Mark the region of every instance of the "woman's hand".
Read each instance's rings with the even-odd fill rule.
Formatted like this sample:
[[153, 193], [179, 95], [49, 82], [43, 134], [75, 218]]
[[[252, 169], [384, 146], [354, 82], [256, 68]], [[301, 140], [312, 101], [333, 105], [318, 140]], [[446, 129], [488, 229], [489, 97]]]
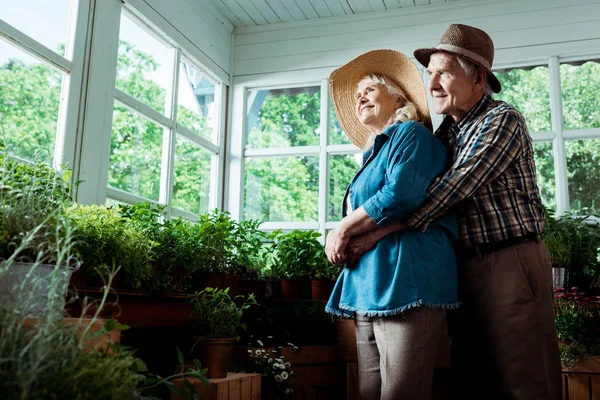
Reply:
[[329, 232], [327, 236], [326, 241], [325, 251], [327, 256], [329, 260], [332, 264], [336, 265], [340, 264], [344, 262], [346, 258], [345, 249], [348, 243], [350, 238], [343, 236], [338, 228], [337, 228]]
[[363, 254], [374, 247], [380, 238], [372, 232], [368, 232], [363, 234], [352, 237], [347, 246], [346, 247], [346, 262], [350, 265], [354, 265]]

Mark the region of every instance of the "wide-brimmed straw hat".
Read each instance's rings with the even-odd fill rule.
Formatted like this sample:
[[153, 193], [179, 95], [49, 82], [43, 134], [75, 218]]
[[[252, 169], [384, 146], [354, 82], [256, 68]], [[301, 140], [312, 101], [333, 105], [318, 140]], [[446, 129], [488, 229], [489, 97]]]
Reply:
[[459, 24], [451, 24], [442, 37], [439, 45], [435, 48], [430, 48], [418, 49], [414, 51], [414, 56], [420, 63], [426, 67], [429, 65], [431, 54], [438, 52], [444, 52], [459, 55], [471, 61], [486, 70], [492, 89], [495, 93], [501, 92], [501, 85], [498, 79], [492, 72], [492, 68], [494, 56], [494, 45], [492, 40], [487, 33], [477, 28], [471, 26]]
[[359, 82], [366, 76], [372, 74], [385, 76], [395, 82], [404, 92], [409, 100], [415, 104], [421, 122], [431, 129], [431, 120], [427, 103], [426, 91], [421, 75], [413, 61], [400, 52], [392, 50], [374, 50], [361, 55], [332, 72], [329, 77], [329, 83], [331, 99], [341, 127], [344, 132], [353, 143], [363, 149], [371, 133], [360, 122], [355, 111], [356, 95]]

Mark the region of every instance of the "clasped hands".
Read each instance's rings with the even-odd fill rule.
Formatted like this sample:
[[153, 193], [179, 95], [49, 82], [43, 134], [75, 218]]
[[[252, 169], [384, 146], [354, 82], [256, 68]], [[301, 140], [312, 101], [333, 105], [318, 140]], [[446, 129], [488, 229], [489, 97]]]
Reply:
[[370, 232], [365, 233], [351, 237], [346, 235], [338, 227], [327, 234], [325, 249], [326, 254], [330, 262], [335, 265], [342, 265], [340, 264], [352, 265], [356, 263], [360, 256], [373, 247], [376, 242]]

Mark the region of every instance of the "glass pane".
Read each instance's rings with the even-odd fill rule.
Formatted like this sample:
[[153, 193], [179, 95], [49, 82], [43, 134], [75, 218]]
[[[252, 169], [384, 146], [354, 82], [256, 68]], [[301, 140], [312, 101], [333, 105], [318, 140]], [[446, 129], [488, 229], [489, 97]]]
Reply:
[[600, 213], [600, 170], [598, 167], [600, 164], [600, 139], [590, 139], [588, 140], [566, 141], [568, 183], [570, 206], [571, 210], [586, 213]]
[[354, 155], [331, 155], [329, 158], [329, 202], [328, 221], [338, 221], [342, 219], [343, 202], [347, 187], [350, 182], [361, 165], [362, 154], [358, 153]]
[[265, 222], [278, 221], [295, 222], [300, 221], [317, 221], [318, 207], [318, 157], [290, 157], [247, 158], [245, 166], [245, 190], [244, 219], [259, 219]]
[[[0, 0], [1, 19], [42, 44], [61, 55], [64, 55], [64, 47], [68, 38], [69, 17], [70, 13], [71, 0], [22, 0], [16, 1]], [[78, 8], [74, 5], [73, 12]]]
[[333, 145], [342, 144], [350, 144], [352, 143], [343, 132], [341, 127], [340, 127], [338, 119], [332, 104], [330, 104], [330, 108], [329, 139], [329, 144]]
[[111, 142], [111, 150], [108, 182], [109, 186], [150, 199], [158, 201], [159, 195], [161, 168], [161, 151], [163, 132], [163, 128], [117, 104], [114, 109]]
[[502, 86], [501, 92], [494, 95], [494, 98], [505, 101], [522, 113], [525, 119], [530, 133], [538, 132], [551, 131], [550, 99], [549, 76], [548, 68], [544, 66], [540, 66], [532, 69], [515, 69], [507, 71], [495, 72]]
[[217, 141], [216, 130], [218, 119], [218, 110], [215, 101], [215, 85], [205, 76], [203, 72], [192, 65], [181, 61], [180, 68], [178, 97], [177, 120], [178, 123], [193, 131], [202, 137], [216, 144]]
[[173, 205], [186, 211], [201, 214], [209, 211], [210, 180], [211, 176], [211, 165], [212, 155], [207, 151], [187, 140], [182, 137], [178, 136], [175, 151], [175, 172], [173, 188]]
[[107, 197], [106, 200], [105, 205], [111, 207], [109, 206], [125, 205], [129, 205], [129, 203], [128, 203]]
[[319, 145], [320, 103], [320, 86], [311, 87], [269, 90], [255, 90], [250, 92], [248, 100], [247, 121], [247, 148], [273, 148], [295, 146]]
[[566, 64], [561, 64], [560, 69], [562, 96], [564, 113], [565, 129], [579, 129], [600, 127], [600, 92], [598, 89], [600, 86], [600, 63], [591, 61], [579, 66], [574, 66]]
[[551, 142], [544, 142], [542, 143], [534, 143], [534, 157], [536, 168], [536, 174], [537, 182], [540, 192], [543, 204], [552, 209], [556, 210], [556, 192], [555, 185], [554, 162], [552, 144]]
[[60, 99], [63, 74], [49, 65], [40, 62], [5, 42], [0, 39], [0, 134], [11, 153], [19, 157], [31, 160], [36, 159], [51, 163], [53, 155], [53, 149], [56, 138]]
[[172, 85], [174, 56], [172, 48], [166, 46], [137, 24], [126, 16], [121, 15], [120, 38], [118, 53], [116, 87], [159, 112], [165, 113], [167, 109], [166, 96]]

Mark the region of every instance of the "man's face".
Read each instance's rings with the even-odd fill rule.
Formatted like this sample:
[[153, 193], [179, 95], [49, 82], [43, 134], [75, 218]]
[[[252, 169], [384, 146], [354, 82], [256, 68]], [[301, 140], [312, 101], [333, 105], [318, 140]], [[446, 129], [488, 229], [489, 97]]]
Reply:
[[429, 77], [429, 83], [428, 87], [433, 99], [434, 109], [437, 114], [444, 114], [453, 117], [455, 121], [460, 120], [464, 114], [470, 110], [481, 97], [481, 91], [476, 88], [476, 73], [472, 76], [466, 76], [463, 69], [457, 60], [456, 56], [441, 52], [438, 52], [431, 55], [430, 61], [427, 70]]

